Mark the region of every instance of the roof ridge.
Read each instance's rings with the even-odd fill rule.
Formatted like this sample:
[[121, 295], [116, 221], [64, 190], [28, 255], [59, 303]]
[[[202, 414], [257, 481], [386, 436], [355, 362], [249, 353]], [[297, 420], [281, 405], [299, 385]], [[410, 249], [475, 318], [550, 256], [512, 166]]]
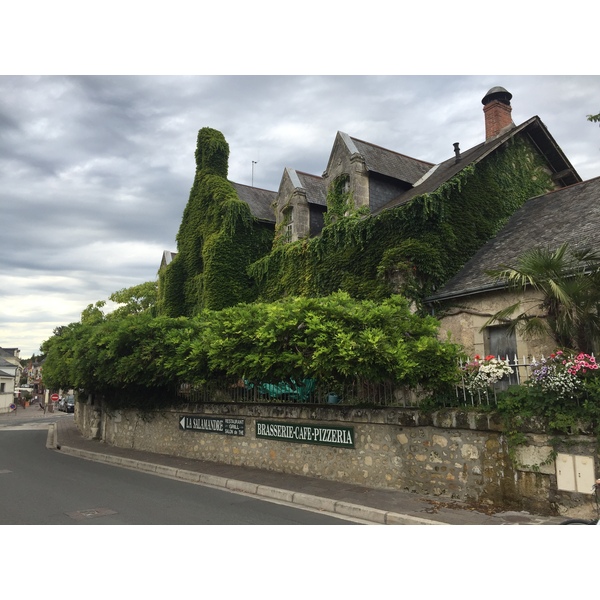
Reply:
[[293, 169], [297, 172], [296, 173], [317, 179], [323, 180], [323, 177], [318, 175], [312, 174], [307, 172], [301, 171], [297, 169]]

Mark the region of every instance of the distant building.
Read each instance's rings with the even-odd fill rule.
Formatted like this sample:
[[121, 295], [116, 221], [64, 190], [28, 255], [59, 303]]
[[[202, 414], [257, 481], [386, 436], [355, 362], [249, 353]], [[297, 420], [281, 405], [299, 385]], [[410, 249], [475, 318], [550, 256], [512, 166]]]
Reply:
[[6, 412], [10, 412], [10, 405], [14, 402], [15, 396], [15, 391], [19, 385], [22, 369], [19, 357], [20, 351], [18, 348], [0, 348], [0, 413]]

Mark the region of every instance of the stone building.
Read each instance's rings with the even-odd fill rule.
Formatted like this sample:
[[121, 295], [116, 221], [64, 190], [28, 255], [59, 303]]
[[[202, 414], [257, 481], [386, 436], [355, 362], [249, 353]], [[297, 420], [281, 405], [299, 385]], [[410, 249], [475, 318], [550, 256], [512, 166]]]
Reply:
[[513, 357], [539, 357], [554, 351], [555, 342], [549, 338], [528, 340], [509, 330], [508, 325], [496, 324], [485, 327], [485, 323], [496, 312], [521, 300], [523, 304], [530, 307], [530, 314], [539, 313], [540, 299], [532, 289], [523, 294], [516, 294], [508, 289], [505, 283], [496, 281], [485, 272], [506, 265], [514, 265], [520, 255], [535, 247], [545, 248], [551, 251], [566, 243], [574, 250], [600, 249], [600, 178], [595, 178], [529, 200], [512, 216], [498, 234], [480, 249], [449, 282], [428, 299], [429, 304], [437, 306], [442, 323], [442, 333], [449, 332], [472, 354], [490, 354]]
[[[325, 295], [341, 289], [359, 297], [368, 288], [386, 289], [380, 293], [406, 293], [408, 273], [426, 293], [445, 284], [481, 247], [529, 197], [580, 183], [581, 178], [539, 117], [534, 116], [518, 126], [512, 121], [511, 94], [502, 87], [493, 87], [483, 97], [482, 142], [464, 151], [454, 142], [450, 158], [437, 164], [405, 155], [356, 138], [342, 132], [336, 134], [325, 171], [320, 175], [311, 174], [289, 167], [284, 169], [277, 192], [231, 183], [240, 200], [248, 205], [258, 227], [265, 227], [275, 232], [275, 242], [315, 241], [324, 236], [324, 226], [352, 214], [362, 220], [377, 217], [374, 235], [354, 248], [329, 245], [325, 250], [307, 246], [301, 261], [285, 262], [280, 254], [261, 248], [260, 267], [253, 271], [254, 262], [247, 266], [258, 296], [270, 301], [285, 295]], [[172, 266], [176, 253], [165, 252], [160, 271]], [[381, 285], [381, 273], [385, 273], [386, 283]]]
[[473, 148], [461, 152], [458, 143], [454, 143], [454, 156], [439, 164], [411, 157], [356, 138], [339, 131], [336, 135], [326, 168], [321, 177], [298, 172], [290, 168], [285, 169], [274, 205], [277, 225], [287, 229], [286, 242], [319, 235], [322, 225], [324, 212], [332, 209], [331, 200], [336, 194], [347, 194], [346, 214], [353, 210], [364, 209], [366, 213], [375, 214], [406, 203], [416, 196], [434, 191], [468, 166], [484, 161], [497, 150], [502, 148], [515, 137], [526, 137], [544, 157], [557, 188], [579, 182], [581, 179], [539, 118], [534, 117], [517, 127], [512, 120], [511, 94], [502, 87], [494, 87], [483, 97], [485, 140]]

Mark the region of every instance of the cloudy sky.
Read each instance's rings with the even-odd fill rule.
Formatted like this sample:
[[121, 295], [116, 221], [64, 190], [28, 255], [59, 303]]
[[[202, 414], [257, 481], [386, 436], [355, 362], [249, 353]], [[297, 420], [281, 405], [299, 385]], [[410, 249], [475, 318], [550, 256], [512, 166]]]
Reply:
[[[223, 45], [223, 37], [209, 38], [206, 22], [198, 44], [191, 33], [196, 25], [179, 14], [180, 32], [173, 33], [159, 11], [151, 24], [139, 28], [139, 15], [128, 15], [145, 37], [136, 42], [135, 51], [119, 53], [106, 63], [107, 29], [70, 29], [67, 36], [45, 26], [53, 14], [43, 3], [35, 23], [27, 22], [26, 34], [37, 43], [36, 52], [14, 52], [30, 48], [13, 22], [5, 31], [2, 56], [10, 43], [11, 59], [0, 70], [0, 206], [2, 259], [0, 263], [0, 347], [20, 347], [22, 357], [30, 357], [57, 326], [79, 320], [82, 309], [118, 290], [155, 279], [163, 250], [176, 250], [175, 238], [194, 177], [194, 153], [198, 129], [206, 126], [221, 130], [230, 145], [230, 180], [276, 191], [285, 167], [322, 175], [337, 131], [435, 164], [452, 156], [454, 141], [464, 150], [484, 140], [484, 125], [481, 99], [492, 86], [501, 85], [512, 93], [513, 120], [518, 124], [538, 114], [584, 180], [600, 175], [600, 128], [586, 120], [587, 114], [600, 112], [600, 75], [438, 75], [450, 68], [440, 59], [461, 56], [460, 44], [453, 41], [462, 31], [439, 29], [442, 45], [429, 68], [418, 61], [421, 37], [408, 54], [396, 34], [393, 51], [411, 59], [412, 69], [397, 66], [397, 55], [385, 51], [392, 64], [380, 60], [386, 48], [377, 36], [371, 40], [361, 35], [360, 44], [336, 43], [329, 62], [293, 55], [290, 61], [273, 49], [313, 47], [307, 25], [315, 39], [332, 30], [327, 19], [316, 20], [306, 9], [295, 22], [305, 44], [282, 44], [276, 27], [265, 37], [254, 31], [243, 39], [245, 13], [228, 38], [241, 40], [243, 48], [225, 65], [205, 57]], [[188, 40], [187, 61], [164, 63], [165, 47], [159, 26], [174, 46], [178, 40]], [[508, 63], [491, 62], [477, 63], [478, 72], [520, 72]], [[111, 38], [110, 48], [133, 43], [126, 34]], [[535, 65], [561, 69], [560, 52], [551, 65], [536, 60]], [[353, 75], [375, 64], [380, 75]], [[25, 18], [30, 1], [10, 10]], [[266, 54], [280, 58], [280, 63], [262, 62]], [[384, 34], [395, 25], [378, 20]], [[470, 72], [463, 64], [450, 72]], [[86, 38], [86, 60], [79, 63]], [[172, 8], [185, 6], [176, 0]]]

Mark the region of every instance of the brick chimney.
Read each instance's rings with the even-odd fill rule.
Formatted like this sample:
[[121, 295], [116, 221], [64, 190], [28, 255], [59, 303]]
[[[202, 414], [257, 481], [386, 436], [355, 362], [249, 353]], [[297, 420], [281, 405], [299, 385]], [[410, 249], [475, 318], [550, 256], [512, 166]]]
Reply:
[[507, 90], [501, 87], [494, 87], [487, 92], [482, 101], [485, 118], [486, 141], [495, 138], [509, 128], [514, 126], [511, 115], [512, 109], [510, 103], [512, 96]]

